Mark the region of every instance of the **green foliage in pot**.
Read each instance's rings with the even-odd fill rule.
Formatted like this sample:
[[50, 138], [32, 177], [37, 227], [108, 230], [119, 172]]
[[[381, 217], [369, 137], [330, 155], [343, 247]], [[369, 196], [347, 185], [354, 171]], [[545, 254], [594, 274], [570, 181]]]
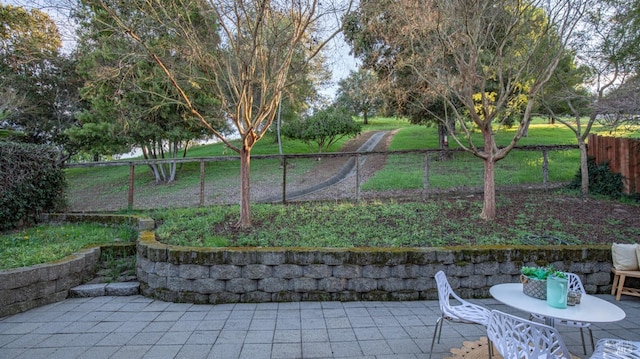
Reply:
[[540, 280], [545, 280], [551, 276], [561, 278], [566, 278], [566, 274], [561, 271], [557, 271], [553, 266], [539, 267], [533, 267], [523, 266], [521, 269], [521, 274], [528, 277], [533, 278]]

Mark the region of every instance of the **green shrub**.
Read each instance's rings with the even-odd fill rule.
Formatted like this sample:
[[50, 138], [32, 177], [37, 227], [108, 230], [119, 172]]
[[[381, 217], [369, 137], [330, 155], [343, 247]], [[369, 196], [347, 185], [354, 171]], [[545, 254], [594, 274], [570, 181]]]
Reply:
[[[619, 198], [622, 196], [623, 186], [623, 176], [619, 173], [613, 173], [610, 168], [607, 161], [599, 165], [595, 163], [595, 159], [591, 157], [588, 160], [589, 188], [589, 193], [604, 195], [613, 198]], [[578, 172], [572, 181], [568, 186], [571, 189], [581, 189], [581, 170], [578, 170]]]
[[37, 145], [0, 141], [0, 230], [5, 230], [36, 222], [39, 213], [62, 210], [66, 205], [66, 199], [65, 195], [66, 183], [64, 172], [58, 161], [58, 151], [54, 148], [49, 146]]

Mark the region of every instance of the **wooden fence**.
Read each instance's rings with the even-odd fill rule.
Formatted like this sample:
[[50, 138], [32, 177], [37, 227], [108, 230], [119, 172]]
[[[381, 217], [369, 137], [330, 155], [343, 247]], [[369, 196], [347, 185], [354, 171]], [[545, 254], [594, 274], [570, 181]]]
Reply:
[[[457, 157], [456, 161], [468, 161], [468, 165], [452, 171], [447, 161], [436, 160], [444, 150], [423, 150], [352, 152], [278, 155], [253, 155], [251, 161], [276, 160], [280, 165], [281, 174], [274, 173], [252, 181], [252, 185], [263, 182], [263, 186], [255, 185], [252, 189], [252, 201], [285, 203], [307, 198], [304, 193], [314, 193], [314, 199], [334, 200], [339, 199], [386, 198], [385, 196], [400, 196], [396, 190], [389, 191], [370, 189], [362, 193], [360, 189], [362, 172], [367, 172], [362, 166], [367, 157], [372, 161], [377, 156], [401, 158], [416, 164], [411, 170], [422, 168], [422, 187], [416, 190], [408, 189], [407, 196], [429, 196], [433, 194], [476, 191], [482, 191], [483, 163], [470, 156]], [[232, 191], [226, 191], [224, 183], [205, 175], [205, 169], [211, 175], [213, 170], [208, 167], [216, 162], [227, 161], [239, 162], [238, 156], [220, 156], [214, 157], [155, 160], [139, 160], [79, 163], [68, 163], [67, 168], [128, 167], [127, 175], [121, 173], [105, 182], [99, 177], [83, 176], [71, 182], [69, 188], [69, 198], [71, 211], [106, 211], [137, 208], [141, 209], [239, 203], [239, 194], [235, 185]], [[560, 165], [559, 157], [566, 157], [561, 153], [578, 149], [576, 145], [557, 145], [553, 146], [528, 146], [515, 148], [514, 152], [528, 152], [532, 154], [528, 159], [514, 162], [501, 161], [498, 171], [504, 173], [502, 182], [496, 184], [515, 189], [553, 188], [562, 183], [557, 181], [567, 169]], [[184, 164], [191, 163], [191, 173], [198, 172], [192, 164], [199, 163], [199, 181], [185, 181], [172, 191], [168, 190], [169, 186], [158, 187], [138, 170], [152, 163], [162, 163], [173, 162]], [[297, 165], [303, 163], [303, 159], [315, 161], [319, 158], [333, 158], [344, 158], [344, 166], [335, 173], [306, 178], [295, 171]], [[538, 175], [532, 174], [533, 182], [526, 181], [515, 174], [523, 170], [540, 171]], [[319, 193], [335, 184], [343, 187], [333, 193]], [[431, 177], [446, 178], [447, 186], [442, 187]], [[445, 152], [466, 154], [463, 150], [453, 149]], [[239, 176], [239, 167], [237, 173], [229, 173], [228, 176]], [[269, 193], [263, 193], [255, 188], [261, 188]], [[575, 168], [579, 167], [576, 161]]]
[[640, 190], [640, 140], [628, 138], [605, 137], [592, 134], [588, 138], [588, 156], [593, 157], [598, 165], [608, 161], [611, 172], [620, 173], [623, 177], [623, 193], [628, 194], [638, 193]]

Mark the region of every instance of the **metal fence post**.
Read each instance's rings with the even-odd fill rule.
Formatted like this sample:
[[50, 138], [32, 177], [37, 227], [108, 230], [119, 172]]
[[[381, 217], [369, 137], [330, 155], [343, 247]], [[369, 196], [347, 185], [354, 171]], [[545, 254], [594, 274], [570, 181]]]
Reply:
[[356, 201], [360, 201], [360, 154], [356, 155], [356, 179], [355, 183]]
[[204, 192], [205, 182], [205, 163], [204, 159], [201, 159], [200, 162], [200, 200], [199, 204], [201, 207], [204, 206], [205, 198]]
[[287, 167], [287, 163], [286, 156], [283, 156], [281, 161], [283, 170], [282, 191], [282, 203], [286, 205], [286, 181]]
[[427, 152], [426, 154], [425, 152], [425, 157], [424, 162], [425, 162], [424, 166], [423, 187], [423, 199], [427, 197], [430, 189], [429, 170], [430, 161], [429, 156], [429, 152]]
[[133, 162], [130, 162], [129, 178], [128, 199], [128, 210], [132, 210], [133, 209], [134, 201], [134, 184], [135, 170], [135, 166]]
[[543, 163], [542, 167], [543, 177], [543, 185], [547, 185], [548, 184], [549, 170], [548, 149], [543, 149]]

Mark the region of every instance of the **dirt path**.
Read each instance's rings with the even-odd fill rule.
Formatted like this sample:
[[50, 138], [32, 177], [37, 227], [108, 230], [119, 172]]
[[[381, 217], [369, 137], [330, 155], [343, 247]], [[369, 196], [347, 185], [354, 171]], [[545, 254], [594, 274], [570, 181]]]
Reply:
[[[352, 185], [355, 192], [355, 177], [358, 173], [362, 181], [362, 170], [369, 171], [369, 175], [383, 167], [386, 156], [374, 155], [360, 156], [358, 163], [354, 156], [348, 157], [337, 157], [325, 158], [310, 172], [298, 180], [298, 186], [302, 183], [307, 183], [306, 187], [287, 191], [287, 201], [304, 200], [314, 199], [314, 195], [322, 194], [323, 199], [332, 199], [337, 197], [333, 193], [349, 193], [348, 189], [341, 184], [348, 179], [353, 177]], [[370, 152], [377, 149], [382, 150], [387, 150], [389, 140], [388, 131], [374, 131], [361, 136], [348, 142], [341, 151], [346, 152]], [[279, 194], [272, 197], [263, 199], [262, 202], [280, 202], [283, 195]]]
[[[355, 198], [356, 192], [356, 173], [353, 171], [341, 181], [321, 190], [305, 195], [296, 197], [294, 201], [327, 200], [333, 200], [351, 198]], [[306, 174], [301, 182], [316, 182], [330, 178], [332, 175], [340, 171], [350, 158], [347, 157], [324, 158], [320, 164]], [[386, 155], [367, 155], [365, 161], [361, 161], [359, 172], [360, 184], [364, 183], [379, 170], [384, 167], [386, 160]], [[348, 141], [343, 147], [340, 152], [355, 152], [377, 132], [375, 131], [364, 133], [353, 139]], [[371, 151], [385, 151], [388, 149], [390, 142], [397, 131], [388, 131]]]

